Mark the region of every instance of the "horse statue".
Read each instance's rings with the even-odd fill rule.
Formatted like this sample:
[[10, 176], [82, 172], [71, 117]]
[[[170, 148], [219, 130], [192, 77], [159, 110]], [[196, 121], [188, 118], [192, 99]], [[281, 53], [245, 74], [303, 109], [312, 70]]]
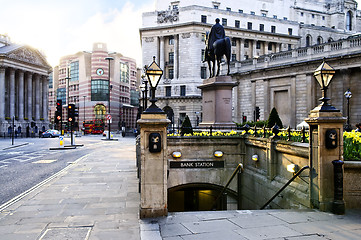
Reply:
[[[208, 48], [209, 32], [206, 32], [206, 38], [205, 59], [203, 60], [207, 61], [210, 73], [210, 77], [219, 76], [220, 70], [220, 63], [222, 59], [223, 55], [225, 55], [228, 69], [227, 71], [227, 75], [229, 75], [230, 71], [230, 66], [229, 68], [230, 63], [231, 51], [231, 42], [229, 38], [230, 37], [224, 37], [226, 38], [216, 40], [213, 44], [213, 52], [212, 50]], [[217, 73], [215, 76], [215, 67], [217, 61]], [[211, 68], [211, 62], [213, 62], [213, 66]]]

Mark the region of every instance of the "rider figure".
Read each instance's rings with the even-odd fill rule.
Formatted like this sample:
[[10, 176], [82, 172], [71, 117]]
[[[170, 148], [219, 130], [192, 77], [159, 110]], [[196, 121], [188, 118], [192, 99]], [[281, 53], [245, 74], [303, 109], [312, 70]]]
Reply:
[[220, 23], [219, 24], [220, 20], [219, 18], [216, 18], [215, 22], [217, 23], [212, 26], [209, 36], [208, 45], [208, 49], [212, 51], [214, 50], [213, 43], [219, 39], [224, 39], [225, 37], [225, 32], [223, 27]]

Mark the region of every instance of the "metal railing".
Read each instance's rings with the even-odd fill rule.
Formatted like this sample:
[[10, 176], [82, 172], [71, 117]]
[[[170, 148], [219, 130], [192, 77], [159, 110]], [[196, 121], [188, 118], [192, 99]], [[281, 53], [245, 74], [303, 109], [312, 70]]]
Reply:
[[[215, 209], [219, 200], [226, 190], [229, 185], [232, 181], [236, 175], [238, 173], [244, 171], [243, 165], [244, 164], [240, 163], [238, 165], [231, 176], [227, 183], [222, 189], [222, 190], [214, 202], [213, 207], [212, 205], [212, 210]], [[240, 194], [240, 192], [237, 193]]]
[[298, 177], [305, 169], [309, 169], [311, 167], [307, 166], [302, 167], [295, 175], [294, 173], [294, 175], [278, 192], [269, 200], [260, 208], [262, 210], [278, 196], [282, 191]]

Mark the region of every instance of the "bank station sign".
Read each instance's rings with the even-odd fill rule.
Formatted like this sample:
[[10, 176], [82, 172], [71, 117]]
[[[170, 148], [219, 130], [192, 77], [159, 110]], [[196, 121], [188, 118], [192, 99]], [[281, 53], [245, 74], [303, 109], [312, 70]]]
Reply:
[[170, 161], [170, 168], [224, 168], [224, 161]]

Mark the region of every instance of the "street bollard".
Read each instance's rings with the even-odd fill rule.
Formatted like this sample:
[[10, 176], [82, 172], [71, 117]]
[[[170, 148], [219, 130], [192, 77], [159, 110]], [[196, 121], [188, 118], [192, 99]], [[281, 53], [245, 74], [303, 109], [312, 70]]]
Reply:
[[62, 135], [61, 137], [60, 135], [59, 140], [60, 147], [64, 147], [64, 141]]
[[345, 163], [341, 160], [333, 160], [332, 163], [334, 167], [334, 194], [333, 209], [333, 213], [336, 214], [341, 215], [345, 213], [345, 204], [343, 198], [343, 172], [342, 165]]

